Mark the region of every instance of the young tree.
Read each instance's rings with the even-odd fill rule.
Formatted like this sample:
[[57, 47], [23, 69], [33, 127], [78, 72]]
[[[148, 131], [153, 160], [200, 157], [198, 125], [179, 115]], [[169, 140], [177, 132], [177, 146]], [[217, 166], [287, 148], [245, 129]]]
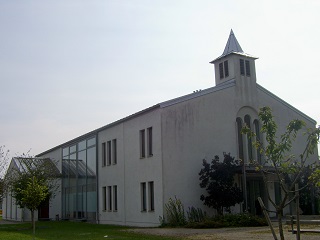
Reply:
[[236, 172], [239, 168], [239, 162], [232, 157], [228, 153], [223, 153], [224, 157], [223, 161], [220, 161], [219, 156], [215, 156], [213, 160], [209, 163], [205, 160], [203, 160], [203, 167], [199, 173], [200, 177], [200, 187], [206, 189], [208, 195], [201, 195], [200, 199], [203, 201], [206, 206], [216, 209], [219, 215], [223, 215], [223, 209], [230, 211], [230, 207], [234, 205], [243, 201], [243, 196], [242, 192], [239, 188], [235, 186], [234, 181], [234, 177]]
[[20, 208], [28, 208], [31, 212], [33, 231], [35, 231], [35, 224], [34, 211], [38, 209], [41, 204], [45, 200], [53, 198], [55, 194], [55, 192], [59, 186], [58, 181], [57, 181], [60, 175], [58, 170], [54, 162], [50, 159], [46, 158], [46, 159], [30, 157], [19, 157], [12, 160], [9, 170], [6, 176], [6, 180], [10, 189], [12, 195], [15, 199], [17, 204]]
[[14, 184], [12, 188], [13, 195], [16, 199], [17, 203], [20, 207], [24, 207], [28, 208], [31, 212], [32, 223], [33, 229], [33, 235], [35, 235], [35, 222], [34, 213], [38, 208], [40, 205], [49, 195], [48, 187], [44, 180], [45, 179], [38, 179], [37, 176], [29, 176], [25, 175], [25, 176], [18, 178], [16, 182], [14, 182]]
[[[305, 123], [300, 120], [292, 120], [288, 125], [285, 132], [281, 135], [279, 141], [277, 137], [277, 126], [273, 118], [271, 109], [268, 107], [262, 107], [259, 112], [259, 116], [262, 126], [261, 130], [265, 134], [266, 144], [262, 144], [262, 140], [257, 138], [258, 136], [246, 126], [242, 129], [242, 133], [247, 135], [253, 139], [252, 143], [260, 152], [264, 157], [264, 164], [259, 164], [257, 160], [252, 163], [256, 165], [256, 170], [262, 174], [269, 201], [275, 209], [278, 217], [278, 221], [280, 236], [281, 240], [284, 240], [282, 221], [283, 213], [284, 208], [294, 201], [296, 199], [295, 186], [301, 177], [310, 157], [313, 156], [313, 163], [318, 159], [314, 155], [319, 140], [320, 132], [320, 127], [313, 129], [305, 129]], [[306, 130], [306, 144], [302, 153], [297, 158], [291, 153], [293, 141], [296, 139], [298, 133], [304, 129]], [[277, 203], [271, 196], [269, 187], [267, 185], [272, 182], [278, 182], [282, 191], [281, 198]]]
[[9, 150], [5, 150], [5, 146], [0, 146], [0, 204], [2, 201], [2, 199], [5, 192], [6, 187], [5, 185], [4, 176], [7, 169], [7, 168], [9, 161]]

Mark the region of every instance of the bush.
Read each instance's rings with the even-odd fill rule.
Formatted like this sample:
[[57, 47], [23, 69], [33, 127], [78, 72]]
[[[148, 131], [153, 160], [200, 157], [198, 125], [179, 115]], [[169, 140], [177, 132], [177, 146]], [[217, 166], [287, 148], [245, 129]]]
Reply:
[[189, 211], [187, 211], [188, 220], [190, 223], [197, 222], [202, 222], [206, 220], [207, 219], [207, 215], [206, 212], [203, 212], [202, 209], [198, 208], [191, 207], [191, 209], [189, 206]]
[[193, 228], [212, 228], [231, 227], [249, 227], [262, 226], [266, 226], [267, 224], [268, 223], [264, 219], [257, 216], [252, 215], [248, 214], [226, 214], [228, 215], [220, 216], [216, 216], [209, 219], [207, 219], [201, 222], [189, 222], [186, 227]]
[[175, 197], [174, 199], [170, 198], [168, 202], [168, 203], [165, 204], [165, 209], [167, 218], [167, 222], [165, 219], [165, 218], [160, 217], [160, 220], [161, 226], [168, 226], [172, 227], [185, 226], [187, 222], [186, 219], [184, 209], [184, 207], [181, 201]]

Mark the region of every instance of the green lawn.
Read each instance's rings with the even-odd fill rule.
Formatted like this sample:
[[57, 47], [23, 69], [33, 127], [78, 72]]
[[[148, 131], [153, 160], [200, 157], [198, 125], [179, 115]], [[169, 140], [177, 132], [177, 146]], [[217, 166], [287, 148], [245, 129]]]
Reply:
[[[53, 221], [51, 222], [36, 222], [36, 239], [39, 240], [68, 240], [90, 240], [115, 239], [119, 240], [123, 239], [130, 240], [128, 239], [151, 240], [163, 239], [166, 240], [176, 240], [180, 238], [172, 237], [154, 236], [137, 234], [125, 231], [127, 227], [94, 224], [62, 221], [57, 222]], [[21, 224], [0, 224], [0, 239], [13, 240], [27, 240], [32, 239], [32, 234], [31, 223], [25, 223]]]

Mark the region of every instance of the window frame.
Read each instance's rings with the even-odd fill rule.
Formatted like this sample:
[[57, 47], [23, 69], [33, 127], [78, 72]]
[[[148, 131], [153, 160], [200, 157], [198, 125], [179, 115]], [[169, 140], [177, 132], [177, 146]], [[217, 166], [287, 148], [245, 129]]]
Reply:
[[107, 189], [107, 196], [108, 194], [107, 200], [108, 198], [107, 203], [107, 211], [112, 211], [112, 205], [113, 207], [112, 202], [112, 186], [108, 186]]
[[153, 131], [152, 127], [148, 127], [150, 128], [147, 128], [147, 151], [148, 157], [152, 157], [153, 155]]
[[116, 211], [114, 212], [118, 211], [118, 190], [117, 185], [114, 185], [113, 188], [113, 211]]
[[140, 149], [140, 158], [145, 158], [146, 156], [146, 144], [145, 133], [145, 129], [143, 129], [139, 131], [139, 135]]
[[224, 68], [223, 63], [222, 61], [220, 64], [219, 62], [219, 71], [220, 79], [223, 79], [224, 77], [224, 71], [223, 66]]
[[146, 212], [147, 210], [147, 186], [146, 182], [142, 182], [140, 185], [141, 191], [141, 212]]
[[103, 142], [102, 145], [102, 167], [105, 167], [107, 164], [107, 158], [106, 153], [107, 155], [106, 146], [106, 142]]
[[102, 188], [102, 211], [105, 211], [103, 212], [107, 211], [107, 187], [105, 186], [103, 187]]
[[155, 205], [154, 190], [154, 183], [153, 181], [149, 181], [148, 184], [148, 199], [149, 211], [154, 211], [155, 209]]
[[110, 140], [108, 141], [107, 142], [107, 166], [110, 166], [112, 162], [112, 151], [111, 140]]
[[224, 76], [226, 77], [230, 76], [229, 75], [228, 60], [224, 61], [223, 66], [224, 64]]
[[112, 164], [115, 164], [113, 165], [117, 164], [117, 139], [113, 139], [112, 142], [112, 147], [111, 145], [112, 149]]

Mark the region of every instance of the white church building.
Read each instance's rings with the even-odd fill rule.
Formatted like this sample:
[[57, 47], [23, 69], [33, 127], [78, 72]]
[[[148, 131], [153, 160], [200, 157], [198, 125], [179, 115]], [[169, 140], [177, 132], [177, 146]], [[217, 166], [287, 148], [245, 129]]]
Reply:
[[[159, 217], [165, 214], [164, 206], [170, 198], [176, 197], [182, 201], [186, 209], [191, 206], [202, 208], [210, 214], [215, 211], [204, 206], [199, 197], [205, 192], [200, 187], [199, 175], [203, 159], [211, 160], [215, 155], [223, 156], [223, 152], [229, 152], [237, 159], [242, 159], [247, 166], [252, 158], [261, 161], [261, 156], [248, 142], [247, 138], [239, 133], [244, 122], [256, 133], [261, 134], [258, 114], [259, 108], [266, 106], [271, 107], [279, 132], [283, 132], [291, 119], [300, 119], [313, 129], [317, 122], [275, 95], [257, 83], [255, 64], [256, 57], [243, 52], [232, 30], [225, 48], [221, 56], [210, 62], [215, 68], [215, 86], [154, 105], [148, 108], [71, 140], [37, 155], [37, 157], [51, 158], [59, 161], [59, 169], [63, 174], [59, 191], [48, 207], [39, 211], [38, 218], [83, 219], [103, 224], [112, 224], [136, 226], [156, 226], [160, 224]], [[255, 199], [260, 196], [268, 203], [261, 176], [248, 168], [246, 175], [247, 203], [238, 205], [233, 208], [234, 213], [247, 210], [256, 215]], [[30, 219], [27, 211], [18, 208], [9, 193], [3, 202], [3, 219], [22, 221]], [[295, 153], [301, 153], [306, 139], [299, 135], [293, 147]], [[277, 183], [269, 186], [275, 199], [278, 193]], [[238, 174], [237, 185], [244, 186], [242, 173]], [[316, 151], [314, 161], [318, 156]]]

